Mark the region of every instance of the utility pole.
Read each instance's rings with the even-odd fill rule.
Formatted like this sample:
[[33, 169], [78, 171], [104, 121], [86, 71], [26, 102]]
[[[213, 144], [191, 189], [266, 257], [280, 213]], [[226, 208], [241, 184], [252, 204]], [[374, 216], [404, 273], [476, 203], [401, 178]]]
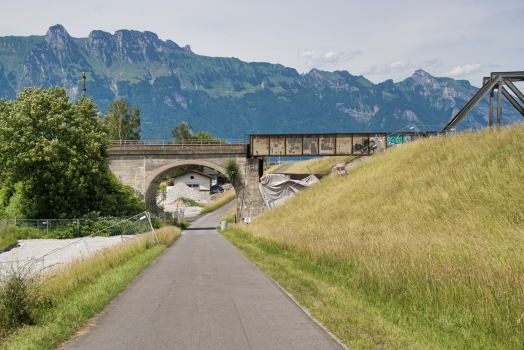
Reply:
[[86, 79], [85, 72], [82, 72], [82, 87], [83, 95], [85, 98], [86, 86], [85, 88], [85, 83]]

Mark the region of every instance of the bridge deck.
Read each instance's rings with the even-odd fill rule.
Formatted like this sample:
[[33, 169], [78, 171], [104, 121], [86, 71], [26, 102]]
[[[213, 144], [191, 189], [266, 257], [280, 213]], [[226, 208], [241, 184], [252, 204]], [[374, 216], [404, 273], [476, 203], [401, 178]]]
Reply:
[[221, 154], [225, 153], [242, 154], [247, 154], [247, 145], [243, 144], [205, 144], [201, 145], [122, 145], [120, 146], [114, 145], [108, 148], [109, 155], [128, 155], [133, 154], [137, 155], [168, 154], [172, 155], [205, 154]]

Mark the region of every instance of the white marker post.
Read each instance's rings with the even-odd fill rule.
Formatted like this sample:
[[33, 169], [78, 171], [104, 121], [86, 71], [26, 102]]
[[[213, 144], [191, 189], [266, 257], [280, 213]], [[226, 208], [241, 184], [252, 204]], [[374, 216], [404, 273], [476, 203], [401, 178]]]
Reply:
[[251, 221], [251, 218], [244, 218], [245, 224], [246, 222], [246, 228], [248, 232], [248, 225]]

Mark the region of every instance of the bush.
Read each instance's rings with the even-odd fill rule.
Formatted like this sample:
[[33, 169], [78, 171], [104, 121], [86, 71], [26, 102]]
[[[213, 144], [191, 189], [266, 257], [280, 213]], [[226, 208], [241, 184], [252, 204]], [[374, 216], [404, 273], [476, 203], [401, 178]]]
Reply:
[[237, 177], [239, 173], [239, 168], [237, 163], [235, 159], [231, 158], [229, 158], [226, 162], [225, 166], [226, 174], [230, 181], [233, 183]]
[[[32, 263], [6, 270], [7, 274], [0, 278], [0, 336], [4, 336], [9, 331], [23, 325], [29, 325], [33, 323], [36, 311], [45, 307], [49, 307], [53, 301], [42, 293], [44, 281], [41, 276], [34, 271]], [[6, 273], [2, 270], [2, 274]]]
[[171, 178], [167, 180], [167, 186], [174, 186], [174, 179], [171, 179]]

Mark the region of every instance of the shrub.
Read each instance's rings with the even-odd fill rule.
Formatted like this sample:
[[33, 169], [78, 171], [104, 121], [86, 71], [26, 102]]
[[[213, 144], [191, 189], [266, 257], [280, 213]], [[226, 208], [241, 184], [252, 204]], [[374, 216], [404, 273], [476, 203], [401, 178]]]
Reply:
[[225, 166], [226, 174], [230, 181], [233, 183], [237, 177], [239, 173], [239, 169], [238, 164], [235, 159], [231, 158], [229, 158], [226, 162]]
[[3, 277], [0, 277], [0, 333], [1, 337], [11, 330], [20, 326], [32, 324], [37, 310], [45, 307], [49, 307], [52, 303], [51, 298], [45, 296], [42, 292], [45, 282], [40, 274], [36, 273], [33, 268], [33, 263], [26, 264], [2, 271]]
[[168, 179], [167, 182], [167, 186], [174, 186], [174, 179]]

